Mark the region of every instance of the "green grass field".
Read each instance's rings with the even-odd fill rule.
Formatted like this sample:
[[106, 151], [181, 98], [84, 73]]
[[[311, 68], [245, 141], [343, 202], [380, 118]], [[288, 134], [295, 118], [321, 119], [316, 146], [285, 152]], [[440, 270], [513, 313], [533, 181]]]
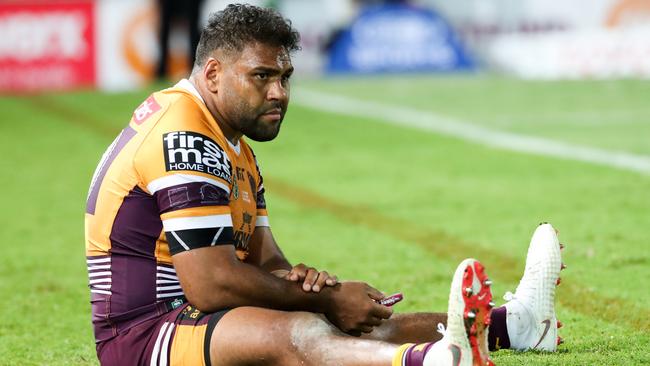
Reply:
[[[582, 162], [507, 151], [415, 129], [384, 124], [372, 119], [323, 112], [292, 104], [279, 138], [270, 143], [253, 144], [265, 178], [272, 229], [290, 260], [329, 270], [342, 278], [364, 280], [386, 292], [403, 291], [406, 299], [396, 307], [396, 311], [444, 311], [452, 272], [462, 258], [472, 256], [482, 260], [494, 282], [495, 299], [514, 289], [521, 274], [529, 238], [539, 221], [549, 221], [560, 230], [560, 239], [565, 244], [563, 282], [558, 291], [558, 318], [566, 325], [559, 333], [566, 341], [555, 354], [502, 351], [492, 354], [497, 365], [650, 365], [650, 175]], [[0, 164], [2, 175], [0, 282], [0, 365], [97, 365], [92, 334], [83, 241], [83, 215], [88, 183], [102, 152], [128, 120], [132, 112], [150, 91], [108, 95], [92, 92], [0, 98]], [[412, 77], [312, 80], [294, 83], [294, 95], [304, 88], [435, 113], [491, 128], [588, 146], [650, 156], [650, 85], [647, 81], [587, 82], [528, 82], [492, 77]]]

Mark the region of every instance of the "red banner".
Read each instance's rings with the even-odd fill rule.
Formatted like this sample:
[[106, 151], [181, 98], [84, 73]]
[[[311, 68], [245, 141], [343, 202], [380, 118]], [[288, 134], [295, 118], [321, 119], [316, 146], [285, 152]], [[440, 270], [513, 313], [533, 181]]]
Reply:
[[66, 89], [83, 86], [93, 86], [95, 82], [95, 40], [94, 3], [89, 0], [63, 1], [24, 1], [9, 3], [0, 2], [0, 91], [32, 91], [56, 89]]

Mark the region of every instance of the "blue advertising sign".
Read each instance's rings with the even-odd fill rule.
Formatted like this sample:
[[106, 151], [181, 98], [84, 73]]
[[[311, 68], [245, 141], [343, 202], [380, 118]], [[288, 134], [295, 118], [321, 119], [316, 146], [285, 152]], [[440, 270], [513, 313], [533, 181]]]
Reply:
[[446, 71], [471, 70], [475, 67], [474, 61], [464, 49], [447, 21], [432, 10], [406, 5], [390, 4], [366, 9], [358, 16], [348, 29], [344, 30], [335, 41], [330, 50], [326, 71], [337, 73], [360, 73]]

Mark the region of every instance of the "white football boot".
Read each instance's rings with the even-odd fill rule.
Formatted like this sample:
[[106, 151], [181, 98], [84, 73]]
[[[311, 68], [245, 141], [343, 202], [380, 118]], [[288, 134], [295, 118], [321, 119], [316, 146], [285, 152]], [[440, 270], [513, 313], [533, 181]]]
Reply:
[[494, 364], [489, 358], [487, 339], [491, 310], [494, 305], [490, 288], [491, 283], [487, 276], [481, 263], [474, 259], [465, 259], [456, 269], [451, 286], [449, 298], [447, 327], [446, 331], [439, 323], [439, 331], [443, 334], [443, 338], [432, 346], [425, 355], [423, 366], [493, 366]]
[[561, 245], [558, 239], [557, 232], [549, 223], [541, 223], [535, 231], [531, 240], [527, 255], [524, 274], [514, 295], [509, 292], [503, 297], [507, 302], [505, 306], [507, 310], [506, 321], [511, 349], [520, 350], [534, 350], [555, 351], [562, 339], [557, 336], [558, 329], [561, 325], [557, 320], [554, 307], [556, 286], [560, 283], [560, 272], [564, 267], [561, 257]]

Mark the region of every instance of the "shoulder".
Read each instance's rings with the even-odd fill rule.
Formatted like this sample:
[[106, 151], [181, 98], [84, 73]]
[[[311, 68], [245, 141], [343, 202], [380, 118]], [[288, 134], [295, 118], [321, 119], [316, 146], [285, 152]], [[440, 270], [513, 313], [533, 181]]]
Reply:
[[143, 176], [145, 182], [160, 176], [182, 172], [189, 173], [196, 173], [217, 178], [227, 183], [231, 183], [231, 163], [227, 153], [225, 139], [218, 129], [211, 125], [211, 119], [193, 98], [184, 93], [171, 91], [162, 92], [162, 98], [171, 93], [173, 99], [169, 100], [164, 113], [156, 124], [151, 130], [136, 157], [136, 166]]

